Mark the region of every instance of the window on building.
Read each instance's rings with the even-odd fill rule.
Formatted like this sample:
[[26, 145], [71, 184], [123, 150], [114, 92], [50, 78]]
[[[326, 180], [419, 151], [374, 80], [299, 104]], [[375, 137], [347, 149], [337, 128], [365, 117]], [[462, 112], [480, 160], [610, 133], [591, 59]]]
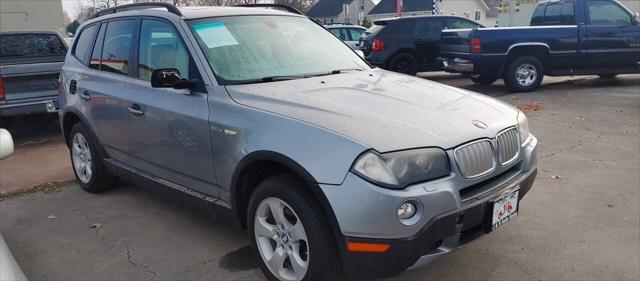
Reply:
[[475, 17], [474, 17], [476, 21], [480, 21], [481, 19], [481, 11], [475, 11]]

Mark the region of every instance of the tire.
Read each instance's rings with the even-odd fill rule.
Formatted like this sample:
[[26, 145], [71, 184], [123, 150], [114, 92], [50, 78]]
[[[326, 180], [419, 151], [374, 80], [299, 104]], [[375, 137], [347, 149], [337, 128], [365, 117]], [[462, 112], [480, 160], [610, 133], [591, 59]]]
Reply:
[[409, 75], [416, 76], [418, 68], [418, 63], [417, 59], [413, 55], [406, 53], [401, 53], [394, 56], [389, 64], [389, 70]]
[[503, 78], [506, 86], [511, 90], [515, 92], [528, 92], [537, 89], [543, 80], [544, 72], [544, 68], [542, 62], [537, 57], [525, 55], [511, 60], [507, 66]]
[[[284, 174], [268, 178], [259, 184], [250, 199], [247, 221], [252, 248], [262, 271], [269, 280], [335, 280], [341, 278], [341, 265], [336, 242], [328, 220], [325, 216], [320, 204], [316, 201], [308, 186], [292, 174]], [[278, 252], [283, 253], [274, 261], [270, 267], [267, 257], [271, 256], [270, 260], [276, 258]], [[294, 271], [294, 260], [299, 260], [297, 270]], [[283, 214], [279, 220], [275, 218], [277, 213]], [[274, 213], [270, 210], [274, 209], [282, 211]], [[277, 224], [286, 226], [277, 228]], [[286, 251], [281, 249], [289, 249], [290, 253]]]
[[95, 193], [103, 191], [112, 188], [115, 184], [116, 178], [108, 173], [100, 156], [95, 142], [81, 121], [73, 126], [70, 133], [69, 144], [70, 156], [74, 173], [78, 182], [83, 189], [88, 192]]
[[488, 86], [494, 83], [497, 79], [497, 77], [493, 77], [478, 75], [474, 75], [476, 76], [470, 76], [469, 78], [476, 84], [478, 84], [484, 86]]
[[603, 79], [611, 79], [615, 78], [618, 74], [599, 74], [598, 76]]

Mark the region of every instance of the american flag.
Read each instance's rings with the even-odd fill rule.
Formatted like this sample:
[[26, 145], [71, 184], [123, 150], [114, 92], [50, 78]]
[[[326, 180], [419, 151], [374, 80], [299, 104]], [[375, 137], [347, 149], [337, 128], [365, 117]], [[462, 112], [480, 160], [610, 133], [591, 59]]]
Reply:
[[439, 14], [440, 12], [441, 0], [431, 0], [433, 1], [432, 14]]

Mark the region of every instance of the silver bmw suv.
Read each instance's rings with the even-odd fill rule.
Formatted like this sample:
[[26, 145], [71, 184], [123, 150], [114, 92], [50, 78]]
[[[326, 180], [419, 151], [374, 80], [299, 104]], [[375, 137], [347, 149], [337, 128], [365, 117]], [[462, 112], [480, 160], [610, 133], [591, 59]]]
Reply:
[[247, 231], [263, 273], [271, 280], [327, 280], [345, 277], [371, 278], [388, 277], [425, 264], [490, 232], [514, 218], [519, 213], [519, 202], [530, 189], [536, 174], [536, 139], [529, 131], [526, 116], [516, 108], [483, 95], [417, 78], [374, 68], [323, 27], [293, 9], [276, 5], [253, 5], [284, 8], [288, 11], [250, 7], [218, 7], [182, 8], [160, 3], [139, 3], [107, 9], [82, 25], [60, 76], [61, 122], [77, 179], [84, 190], [95, 193], [114, 186], [117, 178], [139, 184], [172, 188], [208, 201], [220, 209], [220, 216]]

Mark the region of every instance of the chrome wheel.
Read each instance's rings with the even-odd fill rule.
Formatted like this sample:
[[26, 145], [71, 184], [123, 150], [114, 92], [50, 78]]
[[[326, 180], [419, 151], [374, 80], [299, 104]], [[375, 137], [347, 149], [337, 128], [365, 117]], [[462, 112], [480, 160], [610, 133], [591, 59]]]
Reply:
[[86, 184], [91, 180], [92, 172], [92, 161], [90, 149], [85, 137], [81, 133], [76, 133], [73, 138], [71, 147], [72, 153], [72, 160], [75, 171], [79, 180]]
[[515, 73], [516, 79], [519, 85], [524, 87], [528, 87], [532, 85], [536, 81], [537, 77], [538, 76], [536, 67], [532, 64], [528, 63], [525, 63], [519, 66], [518, 66]]
[[271, 272], [280, 280], [302, 280], [306, 274], [308, 269], [309, 263], [308, 239], [305, 230], [299, 217], [291, 207], [281, 199], [270, 197], [265, 199], [258, 205], [254, 219], [254, 234], [261, 257]]

